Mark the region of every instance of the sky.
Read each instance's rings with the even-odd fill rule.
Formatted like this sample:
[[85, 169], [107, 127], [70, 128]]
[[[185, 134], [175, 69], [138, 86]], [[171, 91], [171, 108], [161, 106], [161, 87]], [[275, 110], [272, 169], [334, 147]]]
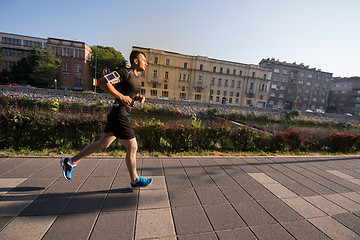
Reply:
[[360, 5], [360, 0], [135, 0], [86, 0], [31, 0], [0, 0], [0, 32], [10, 33], [43, 38], [49, 37], [80, 41], [90, 45], [110, 46], [121, 52], [127, 61], [132, 46], [158, 49], [196, 56], [203, 56], [216, 59], [249, 64], [257, 64], [264, 58], [273, 58], [292, 63], [303, 63], [309, 67], [332, 73], [334, 77], [343, 77], [360, 76]]

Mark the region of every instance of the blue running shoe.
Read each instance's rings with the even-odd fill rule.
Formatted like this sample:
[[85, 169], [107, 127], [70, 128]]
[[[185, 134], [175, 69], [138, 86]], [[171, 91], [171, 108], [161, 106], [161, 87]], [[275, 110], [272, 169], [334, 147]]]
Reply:
[[143, 178], [140, 176], [137, 178], [135, 183], [131, 182], [131, 187], [135, 188], [136, 187], [147, 187], [152, 181], [152, 179], [151, 178], [145, 179], [147, 178]]
[[64, 177], [68, 180], [70, 180], [72, 176], [71, 175], [72, 171], [77, 167], [75, 166], [72, 167], [68, 162], [70, 159], [71, 158], [62, 158], [60, 161], [60, 163], [63, 169], [63, 173]]

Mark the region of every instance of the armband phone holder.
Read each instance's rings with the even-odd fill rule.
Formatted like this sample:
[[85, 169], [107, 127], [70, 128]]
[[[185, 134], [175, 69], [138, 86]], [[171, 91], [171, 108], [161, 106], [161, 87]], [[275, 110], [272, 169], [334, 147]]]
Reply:
[[104, 76], [104, 77], [107, 81], [108, 82], [114, 84], [120, 82], [120, 76], [117, 71], [114, 71], [110, 73]]

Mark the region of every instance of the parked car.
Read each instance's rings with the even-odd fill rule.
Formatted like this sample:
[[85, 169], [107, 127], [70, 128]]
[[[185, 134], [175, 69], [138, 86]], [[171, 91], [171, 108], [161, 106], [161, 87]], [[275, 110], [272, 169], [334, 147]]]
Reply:
[[314, 112], [310, 109], [308, 109], [304, 111], [306, 112], [304, 113], [312, 113]]
[[30, 88], [36, 88], [28, 84], [20, 84], [17, 86], [21, 87]]
[[350, 113], [345, 113], [346, 116], [354, 116]]
[[161, 96], [157, 96], [157, 99], [166, 100], [168, 100], [168, 98]]
[[319, 109], [315, 109], [315, 111], [313, 112], [320, 113], [325, 113], [323, 110]]
[[6, 86], [19, 86], [15, 83], [7, 83]]
[[187, 99], [183, 98], [185, 99], [181, 99], [181, 101], [186, 102], [191, 102], [191, 100]]

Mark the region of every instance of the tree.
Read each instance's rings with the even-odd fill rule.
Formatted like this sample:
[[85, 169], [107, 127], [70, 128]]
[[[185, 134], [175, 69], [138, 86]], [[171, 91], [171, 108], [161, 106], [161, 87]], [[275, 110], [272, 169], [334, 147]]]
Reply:
[[91, 46], [92, 52], [93, 52], [91, 60], [91, 66], [95, 69], [96, 67], [96, 78], [98, 79], [100, 78], [107, 73], [113, 71], [126, 67], [127, 63], [126, 61], [120, 52], [116, 50], [112, 47], [106, 47], [97, 45], [95, 46]]
[[53, 80], [54, 79], [58, 77], [59, 73], [59, 68], [61, 61], [59, 57], [54, 54], [50, 47], [49, 47], [44, 51], [43, 51], [39, 49], [35, 49], [36, 53], [35, 55], [36, 57], [35, 64], [33, 70], [33, 71], [30, 75], [32, 82], [35, 86], [45, 87], [50, 86]]

